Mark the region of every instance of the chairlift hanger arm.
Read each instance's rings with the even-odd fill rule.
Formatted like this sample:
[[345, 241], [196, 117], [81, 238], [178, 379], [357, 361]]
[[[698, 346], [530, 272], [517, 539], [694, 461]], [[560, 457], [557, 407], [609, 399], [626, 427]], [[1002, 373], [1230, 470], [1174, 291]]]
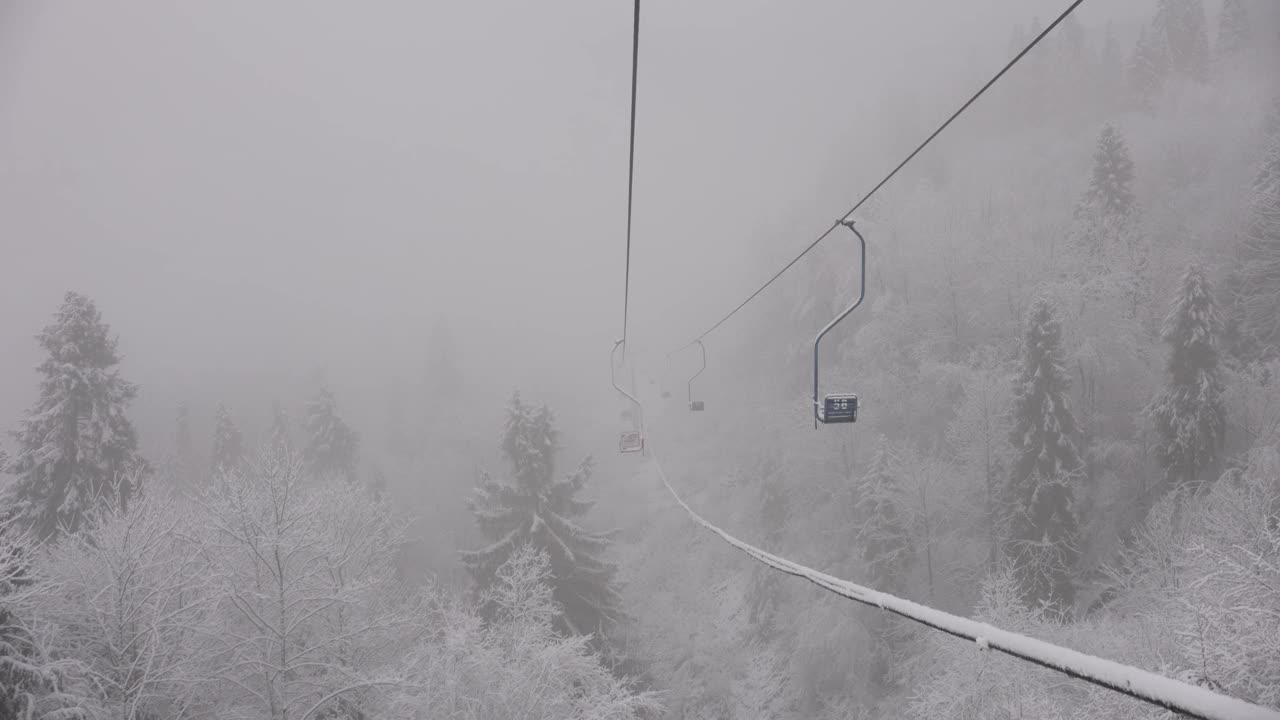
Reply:
[[860, 279], [859, 294], [856, 300], [834, 319], [827, 324], [816, 336], [814, 341], [813, 362], [813, 406], [815, 425], [815, 429], [819, 422], [825, 422], [818, 396], [820, 367], [819, 362], [819, 348], [821, 340], [827, 333], [861, 305], [865, 297], [866, 281], [866, 248], [865, 239], [856, 228], [853, 220], [843, 219], [838, 223], [850, 229], [859, 240], [860, 252]]
[[614, 388], [636, 405], [639, 411], [640, 428], [643, 433], [644, 425], [644, 411], [642, 403], [635, 397], [616, 383], [616, 366], [615, 359], [619, 348], [625, 346], [625, 340], [620, 339], [615, 342], [611, 356], [611, 382]]
[[701, 339], [695, 342], [699, 347], [701, 351], [702, 364], [700, 368], [688, 381], [687, 386], [688, 399], [690, 410], [694, 409], [694, 402], [692, 396], [692, 386], [693, 380], [697, 378], [706, 368], [706, 351]]

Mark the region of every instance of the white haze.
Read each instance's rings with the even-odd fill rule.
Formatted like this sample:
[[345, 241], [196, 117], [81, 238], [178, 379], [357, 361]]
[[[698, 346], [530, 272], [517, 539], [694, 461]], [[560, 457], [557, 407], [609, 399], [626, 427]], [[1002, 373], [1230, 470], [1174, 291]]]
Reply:
[[[246, 424], [265, 423], [267, 397], [306, 382], [303, 373], [324, 365], [347, 403], [375, 422], [390, 378], [416, 379], [430, 328], [442, 316], [452, 328], [477, 403], [496, 416], [502, 396], [515, 387], [551, 401], [574, 427], [613, 407], [605, 357], [621, 325], [630, 45], [630, 9], [616, 3], [391, 3], [372, 8], [345, 3], [42, 3], [10, 1], [0, 9], [0, 244], [9, 271], [0, 287], [0, 416], [10, 428], [33, 398], [38, 348], [28, 338], [43, 326], [65, 289], [94, 297], [121, 340], [124, 374], [144, 386], [136, 409], [147, 446], [159, 442], [180, 399], [225, 398]], [[870, 10], [852, 3], [649, 3], [643, 11], [632, 270], [632, 346], [662, 354], [715, 319], [846, 207], [915, 140], [894, 129], [893, 107], [902, 97], [917, 97], [918, 127], [936, 122], [1001, 61], [1012, 23], [1051, 18], [1059, 2], [998, 0], [960, 4], [915, 0]]]
[[[351, 703], [364, 716], [489, 716], [533, 689], [566, 704], [548, 716], [630, 718], [604, 699], [624, 673], [661, 695], [671, 717], [1145, 717], [1130, 700], [896, 621], [760, 567], [703, 531], [712, 524], [795, 563], [916, 603], [952, 629], [983, 623], [1106, 659], [1161, 676], [1154, 685], [1213, 700], [1200, 686], [1280, 709], [1280, 483], [1280, 344], [1276, 177], [1280, 1], [1244, 0], [1202, 0], [1091, 0], [855, 216], [869, 240], [868, 303], [824, 341], [822, 390], [859, 393], [859, 423], [816, 428], [809, 404], [812, 335], [853, 294], [853, 241], [841, 231], [707, 339], [708, 370], [692, 394], [708, 411], [688, 413], [683, 396], [697, 353], [667, 356], [708, 328], [844, 213], [1070, 0], [644, 1], [641, 20], [626, 378], [645, 401], [648, 454], [616, 452], [629, 412], [610, 384], [609, 352], [622, 333], [633, 5], [626, 0], [531, 2], [0, 1], [0, 662], [0, 709], [89, 703], [107, 717], [303, 717]], [[150, 468], [143, 494], [104, 490], [137, 458], [114, 410], [129, 392], [94, 374], [95, 405], [85, 412], [78, 363], [36, 371], [48, 355], [35, 340], [71, 290], [91, 299], [119, 341], [120, 375], [140, 388], [127, 410]], [[141, 617], [116, 608], [145, 575], [163, 584], [146, 644], [166, 651], [144, 683], [102, 628]], [[289, 415], [305, 478], [269, 457], [243, 462], [266, 437], [275, 402]], [[274, 611], [246, 610], [264, 569], [261, 539], [276, 543]], [[506, 402], [514, 391], [555, 411], [561, 446], [548, 466], [545, 415]], [[166, 547], [142, 574], [116, 573], [149, 538]], [[490, 589], [537, 602], [489, 615]], [[315, 587], [288, 581], [295, 541]], [[337, 413], [312, 403], [322, 378], [335, 393]], [[513, 549], [526, 538], [551, 550], [548, 561]], [[599, 633], [590, 649], [557, 631]], [[520, 431], [502, 448], [496, 440], [505, 419]], [[43, 544], [9, 531], [27, 519]], [[247, 627], [260, 639], [218, 647]], [[178, 417], [190, 405], [190, 443]], [[594, 473], [572, 472], [590, 454]]]

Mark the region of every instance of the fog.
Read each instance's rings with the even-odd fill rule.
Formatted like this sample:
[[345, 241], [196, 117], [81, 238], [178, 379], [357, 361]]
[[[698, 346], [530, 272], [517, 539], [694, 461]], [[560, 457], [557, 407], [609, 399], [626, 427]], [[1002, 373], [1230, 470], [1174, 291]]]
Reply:
[[[1280, 7], [1269, 0], [1094, 0], [1083, 5], [854, 216], [868, 237], [867, 302], [824, 341], [822, 392], [857, 392], [862, 406], [856, 424], [816, 423], [809, 405], [812, 335], [855, 296], [856, 246], [840, 231], [706, 339], [708, 370], [684, 402], [698, 354], [685, 348], [831, 225], [1061, 11], [1068, 0], [645, 1], [640, 21], [630, 268], [625, 271], [633, 10], [630, 2], [53, 2], [0, 0], [0, 717], [193, 718], [523, 717], [509, 708], [538, 706], [544, 717], [977, 718], [1160, 717], [1136, 701], [941, 637], [771, 572], [689, 521], [693, 512], [772, 553], [892, 595], [1182, 682], [1280, 711], [1280, 515], [1280, 235], [1275, 220], [1280, 201]], [[138, 385], [136, 400], [89, 359], [111, 353], [79, 324], [95, 306], [119, 343], [119, 377]], [[626, 360], [617, 377], [645, 401], [643, 428], [611, 385], [610, 351], [621, 336], [627, 277]], [[54, 364], [35, 337], [47, 328], [70, 349]], [[644, 430], [644, 452], [618, 453], [620, 432]]]
[[[0, 52], [0, 238], [11, 274], [0, 287], [0, 326], [7, 331], [0, 362], [0, 414], [14, 423], [33, 397], [38, 347], [22, 339], [40, 330], [65, 289], [95, 298], [120, 338], [124, 373], [144, 385], [138, 411], [165, 417], [183, 396], [217, 392], [251, 398], [322, 364], [341, 388], [374, 393], [380, 380], [416, 373], [430, 326], [447, 318], [480, 401], [492, 405], [515, 386], [545, 396], [584, 423], [612, 394], [605, 357], [621, 330], [631, 13], [602, 3], [391, 4], [374, 11], [344, 3], [10, 3]], [[981, 2], [958, 6], [917, 0], [871, 14], [850, 3], [657, 3], [644, 8], [637, 137], [630, 346], [664, 353], [713, 321], [853, 201], [916, 138], [890, 133], [884, 107], [904, 96], [918, 97], [930, 121], [972, 89], [954, 85], [961, 57], [986, 74], [999, 65], [1012, 17], [1050, 16], [1054, 2]]]

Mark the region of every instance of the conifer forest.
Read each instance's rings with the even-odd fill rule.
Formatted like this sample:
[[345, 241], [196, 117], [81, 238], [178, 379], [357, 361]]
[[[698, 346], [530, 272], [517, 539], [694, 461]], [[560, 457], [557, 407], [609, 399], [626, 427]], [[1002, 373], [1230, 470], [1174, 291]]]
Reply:
[[1280, 3], [1270, 0], [904, 0], [895, 3], [572, 0], [551, 3], [85, 2], [0, 2], [0, 720], [893, 720], [1280, 719]]

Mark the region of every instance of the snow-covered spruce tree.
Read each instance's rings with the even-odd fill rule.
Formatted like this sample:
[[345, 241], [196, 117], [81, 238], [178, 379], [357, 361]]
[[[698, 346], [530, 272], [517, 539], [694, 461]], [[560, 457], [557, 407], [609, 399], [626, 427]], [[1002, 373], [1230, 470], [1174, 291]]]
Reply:
[[1216, 52], [1219, 61], [1230, 62], [1246, 54], [1251, 40], [1250, 33], [1250, 21], [1245, 0], [1224, 0], [1219, 16]]
[[1129, 216], [1134, 208], [1134, 195], [1131, 187], [1134, 177], [1134, 165], [1122, 134], [1110, 123], [1101, 129], [1093, 156], [1094, 164], [1089, 186], [1084, 197], [1085, 202], [1093, 206], [1108, 220], [1121, 220]]
[[49, 355], [37, 369], [41, 375], [40, 396], [14, 435], [19, 450], [4, 469], [18, 478], [10, 487], [6, 503], [21, 525], [31, 528], [40, 539], [49, 538], [62, 529], [74, 531], [95, 502], [114, 487], [126, 497], [140, 490], [128, 483], [116, 483], [127, 476], [141, 478], [146, 465], [137, 452], [136, 431], [124, 412], [136, 394], [136, 386], [119, 377], [117, 345], [91, 299], [69, 291], [54, 320], [36, 339]]
[[1005, 555], [1012, 559], [1027, 602], [1033, 605], [1043, 602], [1057, 603], [1061, 610], [1069, 609], [1075, 597], [1071, 574], [1079, 554], [1077, 521], [1074, 509], [1075, 485], [1081, 476], [1082, 462], [1073, 440], [1077, 426], [1068, 405], [1070, 381], [1063, 366], [1062, 330], [1049, 301], [1042, 298], [1035, 300], [1027, 313], [1023, 347], [1023, 365], [1015, 386], [1011, 440], [1016, 454], [1005, 500], [1010, 517], [1010, 534]]
[[1093, 155], [1093, 167], [1089, 184], [1074, 211], [1075, 233], [1079, 243], [1091, 259], [1095, 270], [1111, 266], [1105, 257], [1125, 231], [1132, 228], [1132, 219], [1135, 212], [1135, 199], [1131, 187], [1134, 177], [1134, 165], [1122, 134], [1112, 124], [1106, 124], [1100, 131]]
[[1162, 339], [1172, 347], [1167, 364], [1169, 383], [1150, 403], [1146, 411], [1154, 421], [1159, 438], [1154, 452], [1166, 473], [1166, 481], [1175, 486], [1195, 485], [1205, 470], [1213, 466], [1222, 448], [1226, 424], [1224, 390], [1218, 367], [1218, 343], [1221, 327], [1203, 265], [1191, 264], [1185, 272], [1181, 287], [1163, 324]]
[[1242, 313], [1243, 330], [1249, 341], [1258, 345], [1261, 354], [1268, 357], [1280, 354], [1280, 131], [1270, 138], [1253, 187], [1249, 222], [1244, 240], [1237, 301]]
[[219, 404], [216, 411], [214, 434], [210, 459], [212, 472], [216, 475], [224, 471], [235, 469], [244, 459], [245, 454], [243, 436], [232, 420], [225, 405]]
[[1139, 106], [1148, 109], [1152, 108], [1165, 87], [1169, 71], [1169, 59], [1166, 42], [1155, 31], [1145, 28], [1140, 31], [1129, 65], [1129, 83], [1130, 93]]
[[616, 566], [604, 558], [614, 533], [590, 533], [572, 519], [583, 516], [594, 503], [576, 498], [591, 476], [592, 460], [588, 456], [573, 472], [562, 478], [555, 478], [555, 456], [558, 434], [551, 411], [544, 405], [526, 405], [516, 392], [509, 402], [501, 447], [511, 467], [512, 479], [507, 483], [483, 474], [470, 505], [482, 532], [494, 543], [485, 549], [462, 552], [463, 561], [482, 591], [494, 584], [497, 571], [525, 543], [547, 551], [550, 556], [555, 599], [565, 609], [557, 623], [574, 634], [587, 634], [611, 627], [621, 616], [622, 600], [615, 587]]
[[895, 594], [905, 588], [906, 574], [913, 560], [912, 540], [902, 510], [905, 500], [902, 496], [903, 490], [894, 472], [896, 462], [891, 445], [886, 437], [882, 435], [877, 440], [875, 452], [870, 465], [858, 484], [856, 512], [861, 524], [858, 536], [859, 546], [867, 571], [867, 578], [872, 587]]
[[356, 466], [359, 448], [359, 435], [338, 414], [334, 398], [327, 386], [322, 384], [317, 394], [307, 405], [304, 425], [307, 441], [303, 454], [308, 470], [318, 478], [341, 477], [353, 483], [356, 479]]
[[1209, 48], [1207, 24], [1202, 0], [1157, 0], [1157, 7], [1152, 27], [1168, 49], [1171, 69], [1182, 76], [1201, 81], [1207, 79], [1209, 67]]

